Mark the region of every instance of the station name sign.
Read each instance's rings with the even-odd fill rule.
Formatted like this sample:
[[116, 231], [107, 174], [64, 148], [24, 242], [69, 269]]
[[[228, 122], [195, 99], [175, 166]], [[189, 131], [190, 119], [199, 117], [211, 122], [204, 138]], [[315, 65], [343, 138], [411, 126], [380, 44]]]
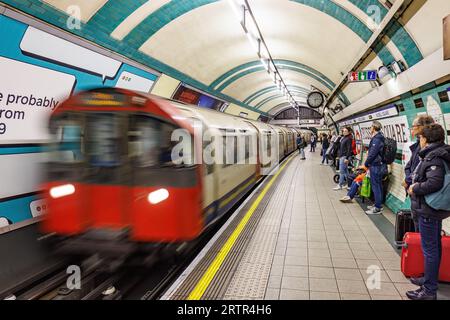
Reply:
[[350, 125], [363, 122], [379, 119], [396, 116], [399, 114], [397, 109], [395, 105], [392, 105], [388, 107], [371, 113], [366, 114], [340, 122], [339, 125], [341, 126]]
[[354, 72], [350, 72], [348, 75], [348, 82], [361, 82], [372, 81], [376, 81], [377, 77], [377, 71], [375, 70], [366, 70], [364, 71]]

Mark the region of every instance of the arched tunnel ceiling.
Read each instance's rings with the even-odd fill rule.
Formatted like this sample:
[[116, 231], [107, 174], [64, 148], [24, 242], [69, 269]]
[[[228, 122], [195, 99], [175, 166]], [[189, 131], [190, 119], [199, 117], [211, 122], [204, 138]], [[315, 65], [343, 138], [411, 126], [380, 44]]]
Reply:
[[[41, 8], [22, 4], [13, 0], [3, 0], [8, 4], [87, 39], [156, 69], [200, 89], [255, 111], [267, 112], [273, 114], [272, 110], [285, 102], [282, 97], [277, 97], [277, 91], [271, 79], [260, 63], [228, 1], [224, 0], [135, 0], [131, 1], [109, 0], [28, 0]], [[304, 103], [306, 96], [314, 86], [328, 95], [372, 35], [373, 29], [368, 8], [372, 5], [378, 6], [382, 19], [388, 12], [383, 1], [375, 0], [248, 0], [271, 54], [284, 80], [300, 103]], [[427, 53], [431, 52], [436, 39], [430, 40], [423, 35], [416, 20], [414, 28], [395, 23], [384, 39], [375, 47], [372, 65], [391, 62], [395, 59], [401, 59], [410, 67], [424, 58], [420, 48], [426, 48]], [[68, 29], [65, 19], [73, 4], [80, 8], [82, 29]], [[350, 89], [348, 98], [344, 89], [339, 98], [347, 105], [359, 96]], [[425, 6], [434, 6], [428, 11], [435, 12], [435, 6], [447, 1], [429, 0]]]

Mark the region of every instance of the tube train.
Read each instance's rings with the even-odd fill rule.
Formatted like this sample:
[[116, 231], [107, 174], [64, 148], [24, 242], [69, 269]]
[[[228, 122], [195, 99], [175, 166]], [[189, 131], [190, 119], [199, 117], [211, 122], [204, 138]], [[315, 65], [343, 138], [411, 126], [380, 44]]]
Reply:
[[[208, 130], [215, 141], [223, 141], [225, 155], [232, 148], [236, 148], [236, 143], [226, 144], [225, 139], [236, 139], [242, 135], [257, 137], [256, 142], [260, 146], [262, 137], [277, 136], [278, 149], [268, 144], [269, 153], [277, 149], [279, 159], [283, 158], [295, 150], [297, 134], [304, 134], [309, 141], [311, 131], [286, 128], [249, 120], [202, 108], [192, 106], [146, 94], [112, 88], [103, 88], [81, 92], [73, 96], [59, 106], [52, 114], [50, 120], [50, 131], [55, 140], [51, 148], [51, 158], [45, 167], [47, 179], [43, 187], [48, 204], [48, 213], [42, 221], [41, 229], [44, 233], [56, 236], [69, 252], [110, 251], [115, 254], [128, 252], [146, 244], [164, 245], [188, 242], [196, 238], [240, 200], [260, 179], [271, 164], [262, 163], [260, 149], [250, 145], [253, 139], [246, 139], [243, 158], [248, 159], [255, 155], [255, 163], [238, 163], [236, 155], [231, 163], [174, 163], [171, 158], [176, 142], [172, 141], [173, 130], [184, 129], [195, 141], [202, 140], [196, 130], [199, 124]], [[201, 156], [207, 147], [203, 140], [190, 150], [192, 154]], [[189, 152], [183, 150], [182, 157], [190, 156]]]

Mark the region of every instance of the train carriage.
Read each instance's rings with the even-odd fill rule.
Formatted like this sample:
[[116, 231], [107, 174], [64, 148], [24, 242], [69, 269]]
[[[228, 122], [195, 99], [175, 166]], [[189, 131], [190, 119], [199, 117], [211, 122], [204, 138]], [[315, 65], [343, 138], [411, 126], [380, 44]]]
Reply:
[[[49, 206], [48, 213], [42, 223], [42, 231], [66, 238], [66, 247], [77, 252], [110, 250], [114, 254], [136, 249], [136, 244], [176, 244], [196, 239], [204, 230], [237, 203], [257, 182], [264, 175], [278, 164], [264, 156], [261, 146], [266, 146], [267, 153], [282, 159], [288, 152], [289, 135], [283, 128], [245, 119], [152, 96], [121, 89], [108, 88], [87, 91], [76, 94], [55, 110], [50, 121], [50, 131], [55, 137], [51, 160], [46, 166], [47, 180], [44, 186]], [[214, 162], [203, 161], [210, 145], [219, 146], [211, 154]], [[178, 145], [189, 140], [191, 144], [178, 149]], [[179, 156], [179, 161], [174, 161], [174, 156]]]

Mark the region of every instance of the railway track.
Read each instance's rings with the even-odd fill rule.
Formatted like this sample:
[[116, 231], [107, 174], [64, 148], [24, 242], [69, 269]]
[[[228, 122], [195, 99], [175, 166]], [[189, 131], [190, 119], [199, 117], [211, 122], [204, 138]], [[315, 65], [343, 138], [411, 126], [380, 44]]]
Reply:
[[[145, 266], [133, 266], [125, 265], [116, 267], [111, 271], [111, 261], [102, 259], [95, 255], [80, 261], [64, 260], [40, 270], [8, 288], [0, 290], [0, 300], [135, 300], [155, 300], [162, 296], [167, 288], [175, 281], [185, 268], [191, 262], [242, 202], [238, 202], [229, 213], [224, 216], [213, 226], [194, 241], [179, 247], [175, 254], [169, 255], [156, 253], [152, 261], [147, 261]], [[69, 270], [69, 266], [80, 266], [79, 286], [71, 289], [73, 280], [73, 275]]]

